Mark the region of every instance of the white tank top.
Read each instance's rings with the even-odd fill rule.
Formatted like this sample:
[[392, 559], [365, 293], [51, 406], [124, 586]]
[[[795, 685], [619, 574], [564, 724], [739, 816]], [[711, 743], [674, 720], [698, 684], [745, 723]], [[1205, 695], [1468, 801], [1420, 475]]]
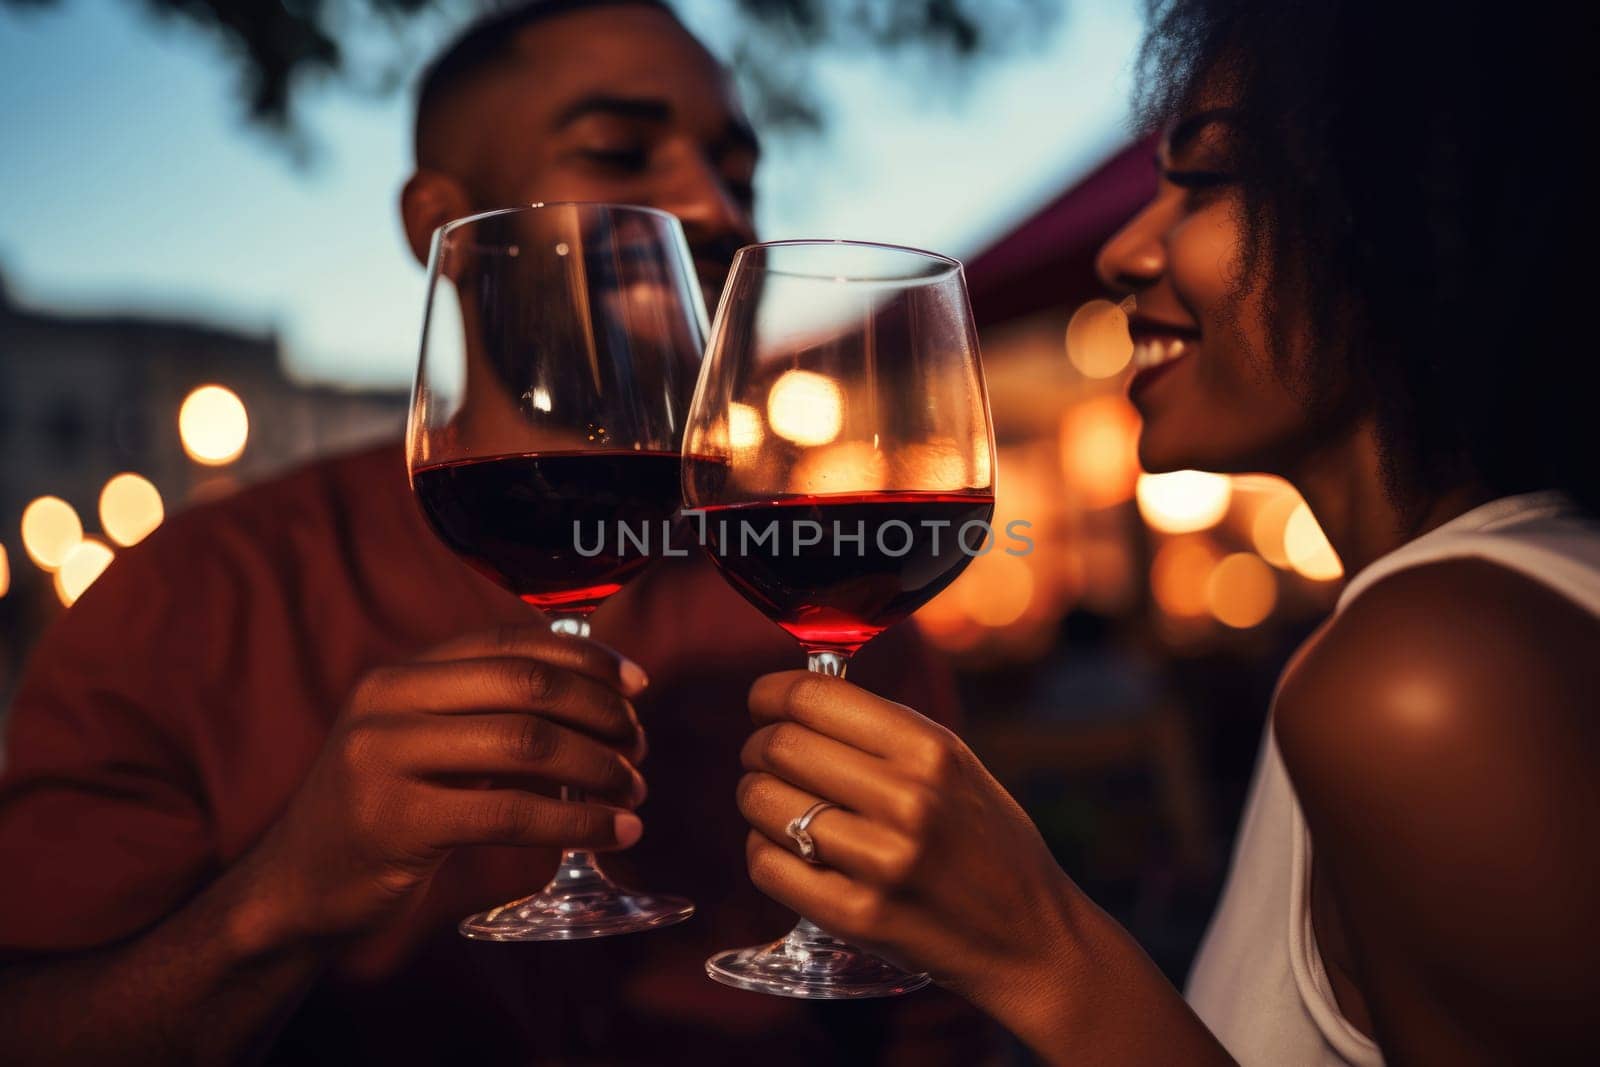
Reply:
[[[1226, 885], [1188, 981], [1187, 999], [1199, 1016], [1243, 1067], [1382, 1067], [1382, 1051], [1341, 1015], [1314, 937], [1309, 904], [1311, 841], [1275, 741], [1270, 716]], [[1402, 569], [1448, 559], [1479, 558], [1524, 574], [1600, 617], [1600, 523], [1584, 516], [1560, 493], [1542, 492], [1504, 498], [1471, 510], [1370, 564], [1352, 579], [1339, 598], [1335, 615], [1374, 583]]]

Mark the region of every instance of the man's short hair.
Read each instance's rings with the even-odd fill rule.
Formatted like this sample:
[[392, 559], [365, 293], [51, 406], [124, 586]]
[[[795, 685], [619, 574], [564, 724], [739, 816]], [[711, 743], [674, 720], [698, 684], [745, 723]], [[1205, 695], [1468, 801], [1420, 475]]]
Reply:
[[552, 18], [571, 13], [624, 5], [649, 7], [679, 21], [670, 6], [661, 0], [524, 0], [477, 20], [462, 31], [426, 67], [419, 81], [414, 132], [414, 146], [420, 162], [427, 124], [447, 99], [485, 71], [509, 56], [520, 30]]

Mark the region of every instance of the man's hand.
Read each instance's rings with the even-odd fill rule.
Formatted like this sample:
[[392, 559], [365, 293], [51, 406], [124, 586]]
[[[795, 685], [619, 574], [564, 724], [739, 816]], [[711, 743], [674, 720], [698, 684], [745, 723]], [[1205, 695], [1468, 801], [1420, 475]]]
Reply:
[[[390, 916], [427, 883], [452, 847], [481, 844], [619, 849], [637, 841], [643, 826], [630, 809], [644, 799], [645, 784], [635, 767], [645, 753], [643, 735], [630, 700], [647, 685], [643, 669], [599, 644], [530, 627], [465, 638], [437, 648], [412, 663], [374, 670], [360, 682], [331, 731], [317, 764], [249, 861], [277, 887], [281, 913], [253, 917], [243, 934], [248, 940], [358, 933]], [[555, 786], [582, 790], [589, 803], [554, 799]]]

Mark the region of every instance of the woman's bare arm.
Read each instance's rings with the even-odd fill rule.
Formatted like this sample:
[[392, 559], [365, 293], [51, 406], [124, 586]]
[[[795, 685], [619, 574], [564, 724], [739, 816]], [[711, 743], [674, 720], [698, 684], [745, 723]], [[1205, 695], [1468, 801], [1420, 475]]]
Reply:
[[1600, 999], [1600, 926], [1591, 913], [1600, 894], [1600, 715], [1600, 623], [1566, 599], [1503, 568], [1472, 560], [1406, 570], [1376, 585], [1350, 605], [1292, 668], [1281, 691], [1275, 723], [1280, 748], [1312, 835], [1317, 886], [1326, 890], [1355, 987], [1339, 990], [1348, 1017], [1368, 1018], [1388, 1063], [1600, 1062], [1600, 1032], [1592, 1008]]

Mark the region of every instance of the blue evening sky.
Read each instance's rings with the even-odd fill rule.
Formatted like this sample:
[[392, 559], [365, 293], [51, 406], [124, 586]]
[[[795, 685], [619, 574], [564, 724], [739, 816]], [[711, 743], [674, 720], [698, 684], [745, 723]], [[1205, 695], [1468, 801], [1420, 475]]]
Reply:
[[[422, 279], [401, 239], [394, 204], [408, 164], [406, 92], [375, 99], [335, 86], [316, 88], [301, 98], [301, 114], [320, 151], [303, 167], [242, 120], [232, 74], [213, 40], [177, 23], [152, 21], [130, 0], [65, 0], [37, 13], [0, 9], [0, 269], [15, 299], [68, 310], [143, 310], [280, 333], [292, 372], [307, 379], [352, 384], [406, 385], [413, 371]], [[971, 254], [1125, 140], [1131, 59], [1140, 31], [1141, 0], [1070, 0], [1056, 30], [1028, 49], [979, 71], [965, 95], [928, 83], [918, 65], [871, 58], [827, 58], [818, 69], [818, 86], [832, 113], [826, 135], [769, 144], [759, 184], [763, 237], [857, 237]], [[690, 0], [678, 7], [714, 41], [721, 0]], [[423, 48], [450, 29], [442, 23], [421, 32]]]

